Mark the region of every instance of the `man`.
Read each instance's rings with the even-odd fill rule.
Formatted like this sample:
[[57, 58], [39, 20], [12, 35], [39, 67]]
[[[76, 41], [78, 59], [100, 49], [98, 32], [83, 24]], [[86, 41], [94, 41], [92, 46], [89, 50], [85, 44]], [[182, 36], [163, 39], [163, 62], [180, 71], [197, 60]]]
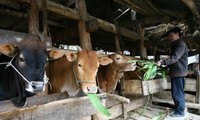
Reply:
[[175, 27], [167, 32], [168, 37], [171, 41], [171, 51], [170, 58], [163, 60], [157, 62], [157, 66], [166, 65], [167, 65], [170, 67], [169, 74], [171, 78], [171, 82], [172, 96], [173, 99], [175, 104], [175, 111], [171, 114], [169, 115], [172, 117], [184, 117], [185, 105], [184, 83], [185, 84], [184, 78], [187, 74], [188, 67], [187, 69], [188, 63], [188, 49], [186, 44], [182, 41], [181, 36], [181, 29], [177, 27]]

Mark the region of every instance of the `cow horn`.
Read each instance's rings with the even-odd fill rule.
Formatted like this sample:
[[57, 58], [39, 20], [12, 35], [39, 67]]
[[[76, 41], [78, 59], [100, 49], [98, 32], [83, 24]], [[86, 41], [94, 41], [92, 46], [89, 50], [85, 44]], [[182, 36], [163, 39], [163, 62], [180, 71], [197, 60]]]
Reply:
[[81, 47], [77, 45], [77, 47], [76, 45], [77, 49], [79, 52], [83, 50], [82, 49]]

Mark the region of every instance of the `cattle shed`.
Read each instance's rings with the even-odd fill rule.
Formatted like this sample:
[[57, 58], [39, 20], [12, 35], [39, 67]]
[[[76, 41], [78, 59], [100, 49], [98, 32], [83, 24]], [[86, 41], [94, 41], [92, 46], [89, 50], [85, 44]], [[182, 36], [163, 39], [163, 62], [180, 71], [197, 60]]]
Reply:
[[[34, 40], [39, 39], [45, 42], [48, 49], [60, 49], [68, 51], [77, 51], [77, 45], [83, 49], [94, 50], [103, 50], [105, 54], [115, 53], [124, 54], [133, 57], [138, 57], [142, 59], [152, 59], [156, 61], [165, 58], [169, 53], [170, 43], [165, 34], [169, 30], [174, 27], [181, 27], [183, 35], [182, 37], [189, 49], [188, 66], [189, 71], [186, 80], [185, 90], [186, 96], [186, 106], [190, 113], [188, 119], [199, 120], [200, 111], [200, 74], [199, 70], [200, 36], [200, 0], [0, 0], [0, 15], [2, 16], [0, 20], [0, 44], [9, 43], [17, 45], [18, 38]], [[79, 97], [68, 97], [65, 92], [48, 95], [42, 94], [27, 98], [27, 103], [25, 107], [16, 107], [8, 100], [4, 101], [0, 101], [0, 120], [91, 120], [102, 120], [106, 119], [119, 120], [150, 120], [156, 117], [161, 116], [160, 120], [174, 120], [166, 117], [170, 110], [173, 106], [173, 102], [170, 93], [171, 88], [170, 81], [167, 75], [167, 78], [157, 78], [150, 81], [144, 81], [140, 79], [123, 77], [118, 84], [116, 90], [113, 94], [107, 93], [98, 94], [102, 101], [111, 113], [111, 117], [102, 116], [91, 104], [87, 96]]]

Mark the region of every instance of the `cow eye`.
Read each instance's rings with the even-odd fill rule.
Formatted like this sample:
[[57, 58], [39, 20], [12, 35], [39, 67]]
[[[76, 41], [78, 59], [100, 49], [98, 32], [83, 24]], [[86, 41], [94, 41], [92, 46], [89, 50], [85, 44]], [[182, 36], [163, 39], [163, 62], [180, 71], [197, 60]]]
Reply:
[[77, 65], [80, 67], [82, 67], [82, 65], [80, 64]]
[[21, 62], [25, 62], [24, 58], [20, 57], [19, 60]]
[[121, 58], [118, 58], [120, 57], [116, 58], [118, 60]]

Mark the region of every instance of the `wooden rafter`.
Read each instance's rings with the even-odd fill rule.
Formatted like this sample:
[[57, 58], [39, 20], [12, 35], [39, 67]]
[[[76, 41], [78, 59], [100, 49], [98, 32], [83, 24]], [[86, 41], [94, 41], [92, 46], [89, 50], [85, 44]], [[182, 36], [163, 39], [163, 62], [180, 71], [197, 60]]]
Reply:
[[[50, 1], [48, 0], [47, 1], [47, 10], [58, 15], [65, 17], [69, 19], [76, 20], [77, 22], [80, 18], [78, 11], [64, 6], [58, 4]], [[114, 34], [118, 33], [117, 26], [111, 23], [100, 19], [92, 16], [90, 15], [88, 15], [88, 19], [90, 20], [94, 19], [97, 20], [100, 30], [101, 29], [107, 32], [114, 33]], [[136, 40], [140, 39], [140, 38], [139, 34], [130, 30], [125, 28], [121, 28], [121, 35], [122, 35], [132, 40]], [[29, 0], [19, 0], [19, 1], [27, 3], [31, 3], [30, 2]], [[146, 37], [145, 39], [147, 39]]]
[[200, 23], [200, 14], [198, 10], [197, 6], [193, 0], [182, 0], [187, 6], [195, 17], [198, 19], [197, 22], [199, 25]]

